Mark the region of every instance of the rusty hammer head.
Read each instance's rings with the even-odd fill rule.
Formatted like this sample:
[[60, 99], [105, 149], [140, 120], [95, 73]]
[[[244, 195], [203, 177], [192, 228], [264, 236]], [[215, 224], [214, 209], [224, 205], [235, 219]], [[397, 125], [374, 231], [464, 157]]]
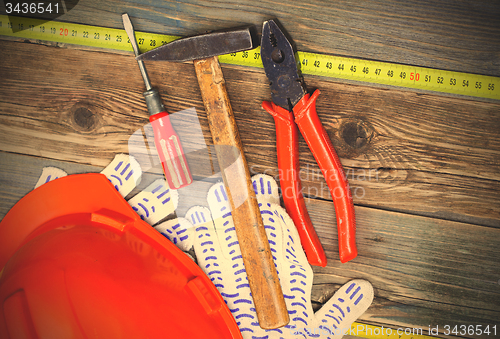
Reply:
[[142, 54], [136, 57], [137, 60], [160, 60], [181, 62], [206, 58], [218, 55], [233, 53], [245, 50], [253, 49], [256, 45], [256, 38], [255, 29], [252, 25], [245, 27], [215, 31], [203, 34], [179, 39]]

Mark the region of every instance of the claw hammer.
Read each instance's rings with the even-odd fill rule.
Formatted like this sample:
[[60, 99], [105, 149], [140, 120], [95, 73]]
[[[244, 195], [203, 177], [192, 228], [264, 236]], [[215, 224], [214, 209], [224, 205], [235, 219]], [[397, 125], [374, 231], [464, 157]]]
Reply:
[[276, 329], [289, 323], [289, 317], [260, 212], [233, 112], [230, 103], [222, 71], [217, 56], [254, 48], [255, 36], [251, 27], [244, 28], [210, 32], [206, 34], [179, 39], [138, 56], [138, 60], [193, 61], [202, 96], [217, 157], [230, 203], [232, 215], [260, 327], [266, 329]]

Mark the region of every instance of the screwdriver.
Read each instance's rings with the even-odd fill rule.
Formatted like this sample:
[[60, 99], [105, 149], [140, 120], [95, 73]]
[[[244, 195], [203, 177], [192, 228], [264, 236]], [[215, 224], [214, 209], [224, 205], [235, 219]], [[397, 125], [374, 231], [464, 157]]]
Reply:
[[[169, 115], [166, 111], [162, 103], [158, 90], [152, 86], [143, 61], [137, 60], [146, 88], [144, 95], [150, 117], [149, 118], [153, 129], [155, 144], [169, 188], [174, 189], [178, 189], [191, 184], [193, 180], [185, 156], [180, 140], [170, 121]], [[122, 17], [124, 27], [134, 51], [136, 58], [139, 54], [139, 48], [135, 37], [135, 33], [130, 18], [126, 12]]]

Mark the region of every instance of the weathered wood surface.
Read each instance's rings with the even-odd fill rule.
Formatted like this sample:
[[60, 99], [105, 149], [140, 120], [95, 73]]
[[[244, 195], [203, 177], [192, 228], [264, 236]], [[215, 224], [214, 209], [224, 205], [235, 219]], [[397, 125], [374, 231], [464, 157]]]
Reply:
[[[334, 83], [318, 79], [307, 79], [310, 87], [320, 88], [322, 92], [317, 104], [319, 114], [345, 167], [357, 204], [494, 226], [500, 226], [500, 133], [500, 104], [491, 103], [355, 85]], [[4, 151], [33, 155], [105, 167], [116, 153], [128, 153], [129, 137], [148, 122], [142, 92], [143, 84], [134, 60], [131, 56], [62, 49], [2, 41], [0, 69], [4, 80], [1, 86], [2, 115], [0, 119], [0, 143]], [[226, 67], [224, 71], [230, 97], [251, 171], [277, 176], [274, 121], [260, 106], [261, 101], [271, 99], [263, 70]], [[197, 118], [179, 122], [175, 127], [190, 151], [212, 143], [195, 74], [192, 64], [148, 63], [152, 82], [158, 86], [168, 111], [173, 112], [195, 107]], [[331, 199], [327, 187], [310, 151], [302, 138], [300, 145], [302, 173], [305, 195]], [[195, 174], [207, 168], [202, 164], [194, 169]], [[192, 134], [195, 126], [203, 136]]]
[[215, 150], [223, 180], [239, 245], [259, 325], [265, 329], [274, 329], [282, 327], [289, 323], [290, 319], [271, 250], [251, 178], [248, 166], [227, 91], [223, 73], [217, 56], [199, 59], [193, 62], [197, 77]]
[[153, 2], [146, 0], [136, 0], [129, 2], [117, 0], [80, 0], [77, 6], [59, 19], [63, 21], [116, 28], [122, 28], [121, 14], [127, 12], [132, 17], [136, 30], [183, 36], [201, 33], [205, 31], [232, 27], [244, 24], [254, 24], [260, 29], [264, 20], [277, 18], [293, 38], [299, 50], [333, 54], [436, 68], [498, 76], [500, 72], [500, 37], [498, 33], [500, 29], [500, 5], [498, 1], [481, 0], [477, 1], [428, 1], [411, 2], [399, 0], [353, 2], [348, 0], [330, 1], [266, 1], [251, 2], [240, 0], [218, 1], [209, 0], [169, 1]]
[[[317, 110], [346, 168], [354, 196], [358, 226], [359, 258], [342, 266], [338, 260], [334, 209], [325, 184], [310, 152], [301, 138], [300, 145], [303, 184], [310, 213], [328, 255], [329, 267], [315, 269], [313, 300], [318, 308], [342, 283], [354, 278], [367, 278], [376, 288], [376, 301], [361, 320], [382, 325], [423, 327], [462, 324], [495, 324], [500, 317], [500, 256], [498, 243], [500, 228], [500, 103], [403, 90], [344, 83], [319, 77], [306, 77], [307, 87], [321, 89]], [[299, 50], [328, 53], [467, 72], [500, 76], [500, 7], [498, 2], [428, 1], [409, 3], [402, 1], [358, 2], [342, 1], [306, 4], [298, 1], [285, 2], [197, 1], [151, 3], [141, 0], [133, 2], [83, 0], [60, 20], [121, 29], [121, 13], [129, 12], [137, 30], [183, 35], [249, 23], [260, 26], [265, 19], [277, 17], [293, 38]], [[0, 40], [0, 217], [35, 184], [43, 166], [54, 165], [71, 173], [98, 172], [111, 161], [116, 153], [129, 153], [129, 137], [147, 124], [147, 112], [142, 95], [143, 83], [132, 54], [58, 48]], [[273, 119], [260, 106], [262, 100], [271, 100], [266, 77], [261, 69], [222, 65], [225, 79], [251, 172], [277, 175]], [[179, 113], [175, 126], [189, 152], [189, 161], [198, 178], [205, 178], [218, 170], [207, 158], [207, 145], [212, 145], [193, 64], [147, 63], [152, 83], [160, 88], [167, 111], [176, 112], [195, 107], [190, 112]], [[177, 214], [183, 215], [189, 203], [203, 203], [207, 182], [187, 194]], [[141, 184], [142, 189], [161, 173], [156, 165]]]
[[[498, 245], [499, 229], [381, 210], [372, 208], [357, 206], [356, 213], [358, 226], [357, 241], [360, 255], [353, 261], [342, 265], [338, 259], [337, 234], [335, 228], [335, 212], [332, 203], [315, 199], [306, 199], [307, 206], [327, 254], [329, 265], [325, 268], [314, 268], [315, 273], [312, 299], [315, 309], [327, 301], [340, 286], [353, 278], [361, 278], [369, 280], [374, 285], [376, 298], [369, 310], [360, 318], [361, 322], [397, 327], [421, 328], [458, 324], [474, 324], [491, 325], [496, 323], [500, 315], [500, 306], [498, 302], [500, 294], [500, 268], [497, 263], [500, 256], [500, 249]], [[78, 164], [23, 155], [0, 152], [0, 180], [3, 198], [0, 205], [1, 217], [17, 201], [32, 189], [44, 166], [55, 166], [71, 174], [102, 171], [102, 167]], [[181, 205], [201, 204], [206, 206], [205, 195], [210, 184], [206, 183], [203, 187], [180, 192]], [[133, 196], [156, 179], [159, 175], [146, 173], [138, 187], [128, 197]], [[188, 206], [184, 206], [176, 214], [183, 216]]]

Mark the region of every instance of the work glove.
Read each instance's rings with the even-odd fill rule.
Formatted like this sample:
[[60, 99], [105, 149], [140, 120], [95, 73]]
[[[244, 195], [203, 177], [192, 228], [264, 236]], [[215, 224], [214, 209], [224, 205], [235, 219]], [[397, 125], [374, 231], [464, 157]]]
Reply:
[[[153, 226], [174, 212], [178, 205], [178, 195], [177, 191], [169, 189], [165, 179], [157, 179], [143, 190], [128, 200], [133, 210], [144, 220]], [[113, 160], [101, 173], [105, 175], [115, 188], [125, 199], [140, 182], [142, 177], [142, 172], [141, 167], [134, 157], [124, 154], [117, 154]], [[54, 167], [45, 167], [35, 186], [35, 189], [48, 182], [67, 175], [64, 170]]]
[[199, 265], [212, 281], [221, 294], [234, 317], [245, 339], [269, 338], [340, 338], [349, 331], [351, 324], [369, 307], [373, 299], [373, 289], [370, 283], [364, 280], [353, 280], [342, 286], [324, 305], [321, 309], [314, 314], [311, 303], [311, 291], [313, 279], [313, 273], [300, 243], [300, 239], [292, 220], [279, 204], [278, 188], [276, 182], [268, 175], [257, 175], [252, 178], [253, 184], [282, 289], [290, 318], [290, 323], [284, 327], [272, 330], [264, 330], [259, 326], [231, 214], [230, 204], [223, 184], [219, 183], [211, 187], [207, 197], [208, 207], [196, 206], [188, 210], [185, 217], [172, 220], [154, 227], [186, 252], [193, 245]]
[[[235, 230], [225, 189], [222, 183], [215, 184], [208, 192], [207, 200], [209, 208], [198, 206], [192, 207], [186, 214], [186, 218], [173, 219], [156, 225], [159, 221], [175, 211], [178, 201], [177, 191], [170, 190], [163, 179], [156, 180], [145, 189], [128, 201], [134, 210], [145, 220], [185, 252], [194, 247], [199, 266], [210, 278], [221, 294], [232, 313], [245, 339], [304, 338], [341, 338], [350, 328], [351, 323], [367, 310], [373, 299], [373, 288], [369, 282], [357, 279], [349, 282], [341, 287], [324, 305], [318, 312], [313, 312], [310, 298], [313, 278], [313, 273], [300, 243], [300, 239], [292, 221], [284, 209], [279, 206], [279, 196], [277, 184], [271, 177], [264, 175], [255, 175], [252, 180], [274, 260], [290, 318], [290, 323], [281, 329], [263, 330], [259, 326]], [[134, 158], [120, 153], [101, 173], [105, 174], [121, 195], [125, 198], [139, 182], [142, 174], [140, 167]], [[65, 171], [52, 167], [45, 167], [35, 187], [66, 175]]]

